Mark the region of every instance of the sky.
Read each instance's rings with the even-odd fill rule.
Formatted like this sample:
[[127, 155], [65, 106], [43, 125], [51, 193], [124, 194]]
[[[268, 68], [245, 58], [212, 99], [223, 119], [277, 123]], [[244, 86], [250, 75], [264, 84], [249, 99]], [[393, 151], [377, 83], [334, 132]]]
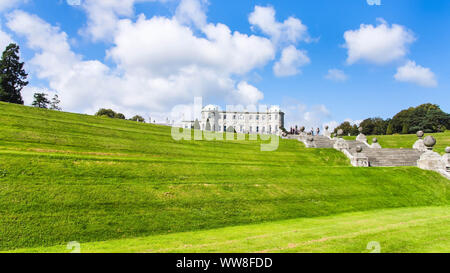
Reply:
[[203, 105], [215, 104], [225, 109], [227, 105], [278, 105], [286, 114], [286, 127], [296, 124], [310, 127], [335, 126], [343, 121], [358, 122], [369, 117], [389, 118], [401, 110], [424, 103], [437, 103], [446, 113], [450, 111], [450, 0], [354, 0], [350, 1], [320, 0], [311, 1], [173, 0], [0, 0], [0, 48], [5, 48], [11, 41], [21, 46], [21, 59], [25, 61], [30, 83], [23, 91], [24, 103], [30, 106], [35, 92], [44, 92], [52, 96], [58, 93], [63, 111], [93, 114], [100, 108], [111, 108], [130, 117], [136, 114], [159, 121], [188, 119], [196, 97], [202, 97]]

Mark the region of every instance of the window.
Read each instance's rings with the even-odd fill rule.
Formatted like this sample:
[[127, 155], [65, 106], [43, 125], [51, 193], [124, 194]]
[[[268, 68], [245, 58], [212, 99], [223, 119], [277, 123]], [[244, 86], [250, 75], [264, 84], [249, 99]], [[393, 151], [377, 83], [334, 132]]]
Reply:
[[262, 133], [265, 133], [265, 127], [262, 128]]
[[236, 120], [236, 115], [233, 115], [233, 120]]
[[256, 132], [259, 133], [259, 126], [256, 127]]
[[276, 115], [274, 116], [275, 120], [278, 120], [278, 115]]
[[227, 126], [224, 126], [223, 129], [225, 133], [227, 129]]
[[256, 115], [256, 120], [259, 120], [259, 115]]
[[273, 126], [269, 125], [269, 133], [273, 132], [272, 131], [272, 127]]
[[262, 120], [265, 120], [265, 116], [262, 116]]
[[244, 126], [240, 125], [240, 132], [243, 132], [243, 127]]
[[250, 115], [249, 118], [249, 120], [252, 120], [252, 115]]
[[253, 132], [252, 127], [251, 125], [249, 128], [250, 133], [252, 133]]

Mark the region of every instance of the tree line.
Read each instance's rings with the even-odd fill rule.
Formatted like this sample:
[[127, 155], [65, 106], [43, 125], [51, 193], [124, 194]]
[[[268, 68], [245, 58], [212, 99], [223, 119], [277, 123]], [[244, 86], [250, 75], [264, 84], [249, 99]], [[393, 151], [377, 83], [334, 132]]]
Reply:
[[391, 118], [385, 120], [379, 117], [366, 119], [358, 126], [349, 122], [344, 122], [334, 129], [335, 134], [339, 128], [343, 130], [345, 135], [359, 135], [358, 127], [362, 127], [362, 133], [366, 135], [381, 135], [404, 134], [413, 134], [420, 130], [424, 131], [426, 133], [430, 133], [443, 132], [450, 128], [450, 115], [441, 110], [439, 106], [435, 104], [428, 103], [413, 107], [401, 111]]
[[[11, 103], [19, 104], [23, 105], [24, 103], [21, 92], [29, 83], [27, 80], [28, 75], [24, 68], [24, 62], [21, 62], [19, 54], [20, 48], [16, 43], [10, 43], [3, 52], [0, 61], [0, 101]], [[31, 106], [42, 108], [49, 108], [53, 110], [61, 110], [60, 105], [59, 107], [60, 101], [58, 95], [56, 95], [50, 100], [48, 99], [48, 95], [42, 92], [38, 92], [34, 94], [34, 100]]]

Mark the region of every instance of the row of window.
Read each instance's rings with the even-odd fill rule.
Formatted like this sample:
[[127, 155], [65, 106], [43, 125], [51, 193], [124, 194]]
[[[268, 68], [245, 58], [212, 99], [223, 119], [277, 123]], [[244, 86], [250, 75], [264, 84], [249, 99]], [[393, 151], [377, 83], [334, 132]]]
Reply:
[[[278, 126], [275, 126], [273, 129], [271, 125], [270, 124], [267, 128], [264, 126], [260, 127], [258, 126], [254, 127], [250, 126], [248, 130], [245, 130], [244, 126], [240, 125], [233, 129], [238, 133], [264, 133], [278, 133]], [[223, 128], [220, 128], [222, 127], [218, 125], [216, 129], [216, 125], [212, 125], [211, 129], [212, 131], [227, 132], [227, 126], [223, 126]], [[202, 130], [205, 130], [205, 125], [202, 125]]]
[[[254, 120], [252, 119], [255, 118], [255, 120], [260, 120], [260, 116], [261, 118], [261, 120], [266, 120], [266, 117], [268, 120], [272, 120], [272, 115], [258, 115], [252, 116], [254, 115], [249, 115], [248, 119], [250, 120]], [[241, 114], [239, 115], [233, 115], [230, 117], [234, 120], [238, 119], [240, 120], [244, 120], [245, 116]], [[219, 118], [220, 119], [226, 120], [227, 119], [227, 115], [225, 113], [224, 115], [220, 115]], [[213, 113], [209, 113], [207, 117], [211, 119], [216, 115]], [[274, 120], [278, 120], [278, 115], [273, 115]], [[204, 114], [203, 113], [203, 118], [205, 118]]]

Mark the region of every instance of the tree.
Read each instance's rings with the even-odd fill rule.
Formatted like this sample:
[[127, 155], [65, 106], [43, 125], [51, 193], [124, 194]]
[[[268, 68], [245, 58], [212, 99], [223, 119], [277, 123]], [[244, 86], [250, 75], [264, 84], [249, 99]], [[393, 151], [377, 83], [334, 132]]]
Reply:
[[98, 116], [108, 117], [111, 118], [115, 118], [116, 114], [116, 112], [115, 112], [111, 109], [106, 109], [103, 108], [99, 109], [95, 115]]
[[98, 116], [102, 116], [111, 118], [122, 119], [127, 119], [124, 117], [126, 116], [121, 113], [117, 113], [111, 109], [106, 109], [103, 108], [99, 109], [95, 115]]
[[386, 131], [386, 135], [392, 135], [393, 133], [393, 128], [392, 123], [389, 123], [389, 124]]
[[120, 113], [116, 113], [116, 114], [114, 118], [118, 119], [122, 119], [125, 120], [126, 118], [124, 114]]
[[201, 128], [200, 123], [198, 119], [196, 119], [193, 126], [195, 130], [200, 130]]
[[57, 94], [55, 94], [51, 101], [50, 105], [50, 109], [60, 111], [62, 110], [60, 106], [59, 107], [60, 102], [59, 98]]
[[406, 123], [404, 123], [402, 129], [401, 134], [408, 134], [409, 130], [408, 124]]
[[46, 109], [48, 108], [48, 104], [50, 104], [50, 102], [47, 97], [47, 94], [43, 93], [35, 93], [34, 96], [34, 100], [32, 104], [32, 106], [40, 108], [44, 108]]
[[20, 48], [17, 44], [11, 43], [6, 48], [2, 55], [0, 62], [0, 101], [19, 104], [24, 104], [21, 94], [22, 88], [28, 85], [28, 81], [26, 81], [28, 75], [23, 68], [25, 63], [20, 62], [19, 52]]
[[140, 122], [142, 123], [145, 123], [145, 119], [141, 116], [140, 115], [136, 115], [129, 120], [133, 121]]

